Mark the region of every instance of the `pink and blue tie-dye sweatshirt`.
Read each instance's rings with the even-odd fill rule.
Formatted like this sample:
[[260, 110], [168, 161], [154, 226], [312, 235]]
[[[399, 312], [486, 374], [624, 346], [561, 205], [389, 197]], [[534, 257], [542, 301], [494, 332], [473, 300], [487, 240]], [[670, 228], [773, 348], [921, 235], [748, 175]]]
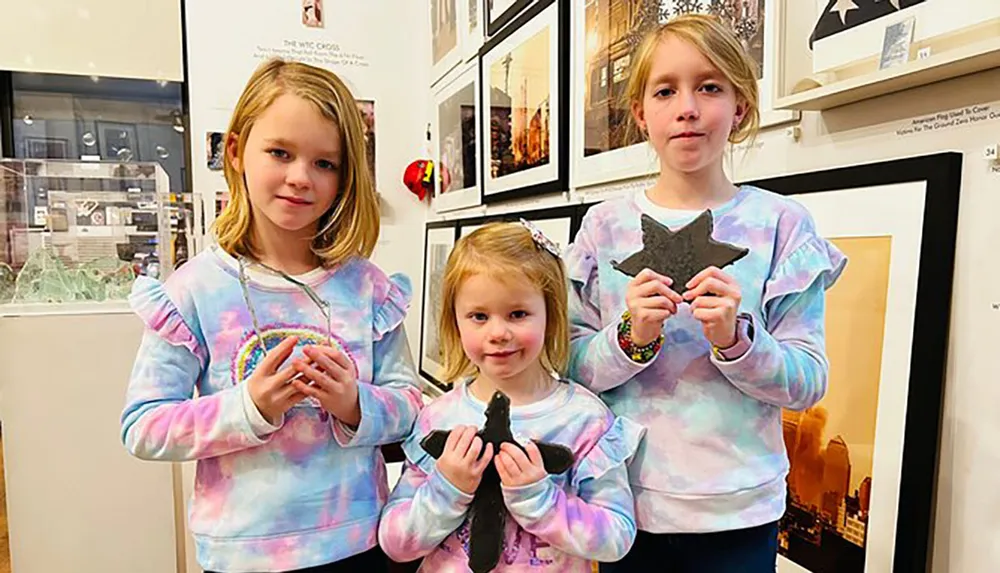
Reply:
[[[628, 487], [626, 464], [636, 450], [645, 429], [613, 413], [595, 395], [575, 383], [560, 383], [548, 397], [532, 404], [511, 407], [511, 430], [516, 440], [522, 444], [532, 440], [566, 445], [575, 455], [574, 465], [561, 475], [550, 475], [535, 484], [513, 488], [501, 487], [508, 512], [502, 556], [495, 572], [528, 572], [591, 573], [590, 560], [616, 561], [630, 549], [636, 533], [632, 495]], [[404, 471], [385, 508], [379, 530], [380, 546], [396, 561], [411, 561], [423, 557], [420, 571], [439, 573], [468, 573], [469, 531], [467, 513], [472, 497], [453, 486], [436, 468], [436, 460], [421, 449], [420, 441], [433, 430], [465, 425], [483, 427], [487, 405], [469, 392], [466, 382], [428, 405], [420, 414], [412, 435], [402, 445], [407, 458]]]
[[656, 358], [645, 364], [635, 363], [618, 347], [616, 333], [625, 307], [625, 292], [629, 277], [611, 267], [610, 260], [622, 260], [642, 247], [640, 216], [645, 212], [673, 230], [691, 221], [698, 213], [668, 210], [653, 204], [642, 191], [591, 207], [565, 257], [571, 284], [571, 376], [599, 394], [615, 413], [634, 420], [647, 428], [646, 438], [629, 467], [639, 529], [655, 533], [720, 531], [754, 526], [775, 521], [784, 513], [788, 462], [783, 441], [781, 409], [804, 409], [818, 402], [825, 394], [828, 372], [824, 336], [825, 291], [837, 280], [847, 260], [832, 244], [817, 234], [812, 218], [804, 207], [789, 198], [744, 185], [730, 201], [714, 210], [714, 239], [749, 248], [749, 255], [725, 269], [742, 287], [741, 312], [749, 313], [755, 328], [751, 346], [743, 356], [727, 362], [715, 357], [699, 323], [686, 303], [664, 325], [665, 340]]
[[[357, 368], [361, 423], [355, 430], [345, 426], [308, 398], [286, 413], [276, 426], [268, 423], [253, 404], [245, 383], [263, 356], [238, 279], [237, 260], [215, 246], [194, 257], [162, 283], [143, 277], [135, 283], [130, 302], [146, 327], [130, 381], [121, 422], [122, 438], [128, 450], [138, 458], [176, 462], [197, 460], [196, 479], [188, 517], [202, 568], [224, 572], [285, 571], [333, 562], [374, 547], [380, 512], [389, 492], [379, 445], [403, 440], [409, 434], [422, 403], [402, 322], [411, 299], [410, 283], [404, 275], [388, 277], [367, 259], [353, 258], [332, 269], [319, 269], [298, 277], [329, 303], [333, 340]], [[327, 343], [327, 321], [317, 305], [298, 286], [252, 267], [247, 288], [268, 350], [290, 335], [300, 337], [294, 356], [301, 356], [301, 345]]]

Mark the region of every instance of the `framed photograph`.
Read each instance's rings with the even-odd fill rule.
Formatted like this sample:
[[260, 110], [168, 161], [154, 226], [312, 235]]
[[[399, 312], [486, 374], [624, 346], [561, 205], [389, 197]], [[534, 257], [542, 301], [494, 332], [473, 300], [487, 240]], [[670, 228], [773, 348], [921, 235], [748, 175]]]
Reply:
[[656, 173], [659, 168], [658, 157], [631, 123], [631, 112], [625, 98], [635, 52], [646, 35], [671, 18], [691, 12], [713, 14], [726, 22], [758, 65], [758, 80], [762, 128], [799, 120], [799, 111], [773, 110], [771, 101], [778, 52], [777, 47], [779, 15], [769, 2], [765, 11], [765, 0], [643, 0], [625, 3], [586, 2], [583, 9], [574, 11], [573, 25], [575, 78], [573, 109], [573, 145], [573, 183], [576, 188]]
[[138, 158], [138, 141], [136, 124], [126, 123], [97, 121], [96, 126], [98, 133], [100, 154], [102, 159], [106, 159], [114, 161], [128, 162]]
[[222, 171], [225, 158], [225, 134], [220, 132], [206, 132], [206, 162], [207, 168], [211, 171]]
[[962, 164], [962, 154], [946, 153], [748, 182], [759, 187], [793, 197], [810, 211], [821, 234], [843, 250], [850, 260], [839, 282], [826, 294], [826, 342], [831, 374], [826, 395], [817, 405], [802, 412], [783, 412], [783, 434], [790, 463], [787, 510], [779, 525], [779, 573], [859, 573], [879, 571], [926, 571], [941, 421]]
[[459, 17], [457, 9], [459, 3], [467, 0], [430, 0], [430, 4], [432, 55], [432, 69], [431, 84], [434, 85], [462, 60], [462, 55], [459, 45]]
[[45, 137], [24, 137], [25, 158], [50, 159], [69, 159], [69, 141], [67, 138]]
[[375, 126], [375, 101], [371, 100], [362, 100], [358, 99], [356, 103], [361, 116], [365, 131], [365, 138], [366, 158], [371, 175], [373, 184], [377, 189], [376, 170], [376, 149]]
[[578, 229], [582, 214], [577, 204], [562, 207], [514, 212], [458, 220], [459, 227], [458, 231], [459, 237], [463, 237], [491, 222], [518, 222], [522, 218], [530, 222], [539, 228], [543, 234], [554, 242], [561, 252], [565, 250]]
[[543, 0], [537, 2], [513, 23], [487, 42], [481, 50], [480, 64], [482, 100], [483, 186], [483, 202], [488, 203], [568, 190], [568, 154], [564, 148], [568, 138], [568, 38], [569, 0]]
[[438, 324], [441, 313], [443, 277], [448, 258], [455, 244], [457, 236], [457, 224], [453, 221], [427, 223], [425, 232], [424, 268], [419, 367], [420, 374], [437, 387], [446, 391], [451, 386], [442, 382], [443, 364], [443, 356], [440, 341]]
[[302, 0], [302, 24], [307, 27], [312, 28], [320, 28], [324, 27], [323, 12], [323, 0]]
[[485, 0], [485, 25], [487, 37], [491, 37], [497, 34], [503, 28], [512, 21], [535, 0]]
[[477, 151], [480, 147], [480, 121], [478, 109], [479, 95], [479, 77], [478, 62], [472, 62], [435, 94], [435, 119], [432, 134], [432, 145], [436, 169], [432, 205], [437, 213], [479, 205], [481, 200], [480, 185], [481, 179], [480, 166]]

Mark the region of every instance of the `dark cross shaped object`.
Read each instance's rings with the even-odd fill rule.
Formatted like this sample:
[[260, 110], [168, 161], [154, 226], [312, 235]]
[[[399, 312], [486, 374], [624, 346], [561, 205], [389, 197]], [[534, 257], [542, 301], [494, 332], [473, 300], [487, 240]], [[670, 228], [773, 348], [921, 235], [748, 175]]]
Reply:
[[[497, 565], [501, 554], [507, 513], [501, 489], [501, 480], [494, 464], [490, 462], [486, 467], [472, 501], [469, 513], [470, 529], [470, 567], [473, 573], [487, 573]], [[510, 399], [500, 391], [495, 391], [485, 411], [486, 419], [485, 425], [477, 434], [483, 442], [483, 448], [488, 444], [492, 444], [494, 457], [502, 443], [509, 442], [524, 450], [514, 439], [510, 427]], [[574, 460], [573, 452], [565, 446], [540, 442], [535, 442], [541, 454], [545, 470], [550, 474], [560, 474], [570, 468]], [[421, 447], [436, 460], [442, 455], [450, 430], [433, 430], [421, 442]]]
[[642, 214], [641, 223], [644, 247], [621, 262], [611, 260], [612, 267], [625, 274], [634, 277], [647, 268], [672, 279], [675, 292], [682, 293], [688, 282], [704, 269], [714, 265], [720, 269], [741, 259], [749, 253], [747, 249], [712, 239], [713, 219], [711, 211], [707, 209], [689, 224], [675, 232], [646, 214]]

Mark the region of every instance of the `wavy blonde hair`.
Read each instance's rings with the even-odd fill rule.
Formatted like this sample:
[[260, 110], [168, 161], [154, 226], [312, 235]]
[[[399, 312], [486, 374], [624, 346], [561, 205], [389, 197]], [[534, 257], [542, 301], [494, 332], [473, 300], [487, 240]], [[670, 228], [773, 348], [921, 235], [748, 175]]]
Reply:
[[242, 170], [234, 168], [228, 143], [232, 135], [237, 138], [237, 159], [241, 167], [247, 139], [256, 120], [281, 95], [292, 94], [312, 103], [322, 116], [335, 123], [341, 135], [343, 154], [340, 188], [330, 209], [320, 217], [317, 233], [312, 240], [311, 248], [325, 266], [332, 266], [352, 256], [370, 257], [379, 236], [380, 222], [378, 200], [367, 164], [363, 121], [355, 100], [346, 84], [335, 73], [307, 64], [271, 59], [258, 67], [249, 79], [235, 107], [226, 135], [226, 156], [224, 172], [231, 199], [213, 225], [219, 246], [232, 255], [258, 256], [252, 238], [253, 214]]
[[[738, 102], [746, 105], [746, 112], [740, 122], [730, 134], [728, 140], [733, 144], [755, 139], [759, 131], [760, 119], [756, 61], [752, 59], [730, 29], [716, 17], [703, 14], [683, 14], [668, 21], [646, 35], [635, 54], [623, 105], [630, 110], [642, 105], [646, 88], [650, 77], [654, 54], [659, 43], [669, 35], [688, 42], [701, 52], [735, 88]], [[637, 124], [634, 115], [630, 113], [632, 136], [642, 140], [645, 136]]]
[[477, 373], [477, 369], [465, 354], [461, 341], [455, 308], [457, 292], [465, 281], [472, 276], [482, 274], [501, 282], [509, 284], [518, 281], [524, 281], [540, 290], [545, 301], [546, 315], [545, 341], [540, 357], [541, 366], [547, 371], [564, 375], [567, 367], [569, 350], [569, 337], [567, 296], [568, 286], [565, 270], [561, 260], [548, 251], [538, 246], [527, 229], [518, 223], [490, 223], [459, 240], [448, 259], [443, 280], [442, 308], [439, 323], [440, 340], [444, 362], [443, 382], [449, 383]]

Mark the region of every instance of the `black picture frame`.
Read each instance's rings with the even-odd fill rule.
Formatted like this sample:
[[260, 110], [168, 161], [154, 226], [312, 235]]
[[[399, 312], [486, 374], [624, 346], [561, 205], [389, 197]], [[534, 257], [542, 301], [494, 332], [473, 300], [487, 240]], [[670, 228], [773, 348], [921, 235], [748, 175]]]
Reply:
[[495, 15], [491, 5], [491, 0], [483, 0], [483, 16], [485, 19], [485, 28], [487, 38], [494, 36], [515, 19], [518, 15], [536, 0], [516, 0], [506, 9]]
[[893, 544], [893, 572], [928, 571], [930, 567], [929, 552], [936, 486], [949, 327], [950, 323], [959, 201], [961, 185], [963, 157], [961, 153], [947, 152], [747, 181], [743, 183], [785, 195], [800, 195], [847, 190], [861, 190], [865, 193], [879, 193], [877, 187], [905, 183], [924, 183], [925, 188], [909, 368], [901, 465]]
[[441, 391], [447, 392], [452, 386], [443, 382], [437, 375], [435, 366], [424, 356], [428, 345], [427, 334], [438, 335], [436, 320], [429, 325], [429, 302], [431, 295], [431, 287], [428, 269], [429, 265], [431, 235], [433, 231], [444, 229], [451, 229], [452, 249], [459, 236], [458, 232], [459, 228], [456, 220], [428, 222], [425, 226], [424, 235], [424, 246], [421, 313], [420, 322], [420, 333], [418, 364], [418, 369], [421, 376]]
[[[534, 0], [529, 8], [517, 16], [516, 20], [485, 42], [477, 54], [480, 79], [479, 107], [481, 112], [480, 165], [481, 180], [479, 186], [482, 205], [569, 191], [570, 154], [570, 68], [572, 64], [570, 57], [570, 0]], [[489, 79], [489, 66], [483, 61], [513, 34], [553, 5], [557, 5], [557, 58], [550, 64], [555, 66], [555, 93], [550, 95], [557, 103], [557, 111], [553, 116], [557, 125], [550, 132], [550, 147], [556, 150], [557, 157], [554, 161], [554, 176], [542, 176], [518, 186], [498, 191], [491, 191], [491, 172], [490, 168], [492, 131], [485, 128], [493, 114], [488, 105], [491, 86]]]

